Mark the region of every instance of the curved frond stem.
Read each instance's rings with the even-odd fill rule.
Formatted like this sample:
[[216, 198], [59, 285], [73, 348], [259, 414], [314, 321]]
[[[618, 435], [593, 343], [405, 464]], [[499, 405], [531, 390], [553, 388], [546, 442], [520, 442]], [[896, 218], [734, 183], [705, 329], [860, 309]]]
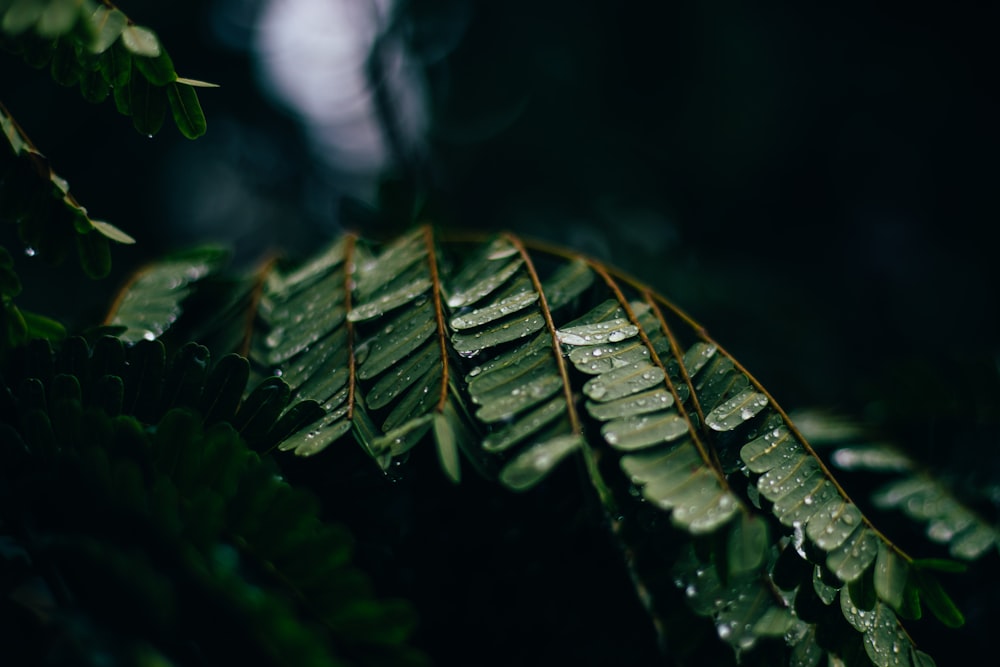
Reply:
[[279, 258], [278, 254], [272, 254], [261, 262], [260, 267], [254, 272], [253, 281], [253, 286], [250, 293], [250, 300], [244, 320], [244, 332], [237, 351], [242, 357], [249, 357], [254, 325], [263, 295], [267, 277], [273, 270], [277, 263]]
[[[824, 475], [834, 486], [840, 495], [846, 500], [853, 503], [850, 496], [792, 421], [788, 414], [780, 406], [771, 395], [751, 373], [709, 335], [704, 327], [681, 308], [640, 280], [618, 269], [606, 267], [601, 261], [589, 256], [536, 239], [525, 240], [520, 244], [566, 259], [582, 258], [592, 266], [599, 266], [610, 276], [615, 278], [646, 295], [685, 322], [701, 338], [706, 342], [716, 346], [719, 352], [731, 360], [735, 368], [744, 374], [755, 388], [767, 397], [769, 404], [778, 413], [789, 430], [800, 442], [808, 454], [816, 461]], [[868, 517], [862, 513], [862, 519], [867, 527], [880, 539], [908, 562], [914, 560], [883, 533], [875, 527]], [[704, 456], [703, 445], [697, 441], [700, 453]], [[676, 343], [670, 335], [672, 348]], [[657, 308], [658, 317], [662, 316]]]
[[[857, 505], [832, 473], [829, 467], [818, 454], [784, 409], [777, 402], [771, 394], [747, 369], [718, 343], [705, 333], [703, 339], [717, 348], [719, 353], [727, 357], [738, 371], [744, 374], [757, 391], [766, 396], [772, 409], [780, 415], [784, 424], [797, 439], [803, 448], [816, 462], [826, 479], [831, 482], [839, 494], [847, 501]], [[865, 525], [881, 540], [909, 563], [913, 559], [883, 533], [877, 529], [868, 517], [862, 512], [861, 517]]]
[[117, 291], [101, 323], [102, 326], [110, 326], [114, 320], [124, 300], [130, 291], [138, 281], [153, 268], [153, 264], [149, 264], [138, 269], [131, 274]]
[[[660, 304], [687, 324], [705, 342], [716, 346], [719, 352], [732, 361], [735, 368], [745, 375], [752, 385], [760, 392], [766, 396], [771, 406], [810, 456], [816, 461], [824, 475], [834, 486], [843, 499], [853, 503], [850, 496], [793, 422], [773, 397], [752, 374], [708, 334], [704, 327], [677, 305], [638, 279], [618, 269], [607, 267], [597, 259], [536, 239], [524, 241], [522, 245], [531, 247], [567, 259], [582, 258], [593, 267], [600, 267], [609, 276], [617, 279], [644, 294], [654, 302], [649, 305]], [[907, 554], [883, 533], [877, 529], [868, 517], [862, 513], [862, 519], [867, 527], [905, 560], [912, 561], [913, 557]], [[698, 449], [703, 457], [707, 455], [701, 442], [695, 438]], [[671, 347], [677, 346], [672, 335], [665, 331], [670, 340]], [[656, 312], [662, 323], [662, 314], [657, 306]]]
[[[711, 468], [723, 489], [728, 490], [729, 486], [718, 460], [702, 441], [692, 423], [666, 368], [655, 349], [648, 335], [618, 284], [604, 265], [596, 260], [588, 259], [588, 264], [604, 281], [626, 313], [630, 321], [637, 329], [640, 337], [650, 354], [651, 359], [664, 375], [664, 382], [674, 398], [677, 410], [688, 426], [688, 431], [696, 448], [705, 464]], [[662, 330], [670, 341], [672, 351], [677, 359], [684, 358], [673, 335], [655, 304], [650, 304], [654, 309]], [[680, 364], [686, 382], [690, 385], [690, 380], [682, 364]], [[701, 423], [705, 423], [697, 399], [695, 404], [701, 417]], [[648, 303], [649, 290], [643, 290], [643, 295]], [[692, 387], [691, 396], [696, 399], [696, 395]]]
[[441, 386], [438, 400], [435, 408], [435, 412], [442, 412], [447, 401], [450, 369], [447, 342], [447, 329], [444, 319], [443, 305], [441, 296], [442, 292], [442, 287], [439, 273], [434, 240], [434, 233], [432, 225], [428, 224], [423, 227], [424, 238], [427, 250], [427, 257], [432, 285], [431, 289], [433, 296], [442, 368]]
[[[696, 411], [699, 417], [699, 423], [705, 425], [706, 417], [692, 380], [687, 369], [682, 361], [684, 357], [680, 346], [672, 329], [667, 323], [659, 306], [655, 299], [655, 294], [649, 287], [643, 287], [642, 292], [643, 299], [650, 307], [660, 325], [661, 330], [670, 342], [671, 350], [675, 357], [679, 361], [678, 366], [683, 380], [687, 386]], [[723, 488], [729, 489], [728, 481], [722, 470], [722, 466], [716, 451], [708, 448], [698, 435], [695, 429], [690, 429], [693, 441], [703, 459], [716, 473]], [[690, 423], [685, 409], [678, 393], [670, 380], [669, 376], [647, 338], [645, 333], [640, 327], [640, 332], [665, 376], [665, 380], [674, 396], [678, 410], [686, 420]]]
[[[667, 323], [659, 306], [655, 299], [655, 293], [648, 288], [643, 288], [642, 293], [643, 300], [651, 309], [660, 325], [662, 331], [667, 337], [674, 355], [679, 361], [683, 359], [683, 353], [671, 327]], [[678, 367], [684, 382], [687, 386], [696, 411], [702, 424], [706, 423], [706, 418], [692, 380], [684, 363], [679, 363]], [[669, 378], [667, 381], [678, 403], [678, 410], [684, 411], [679, 396]]]
[[23, 142], [28, 150], [35, 153], [41, 154], [30, 138], [7, 107], [0, 100], [0, 115], [3, 115], [12, 128], [17, 134], [19, 139]]
[[707, 336], [703, 326], [679, 307], [655, 291], [652, 287], [635, 277], [619, 269], [607, 265], [602, 261], [589, 255], [536, 239], [522, 239], [523, 245], [568, 260], [581, 259], [592, 265], [601, 265], [610, 276], [640, 292], [650, 292], [656, 300], [688, 325], [700, 336]]
[[582, 435], [583, 431], [579, 416], [574, 401], [571, 384], [564, 357], [563, 357], [556, 327], [539, 277], [525, 245], [520, 238], [510, 233], [504, 233], [505, 238], [516, 248], [523, 260], [533, 286], [539, 297], [539, 305], [552, 341], [552, 347], [562, 381], [564, 395], [567, 406], [567, 412], [573, 433], [577, 435]]
[[[345, 323], [347, 335], [348, 361], [348, 377], [347, 381], [348, 393], [346, 401], [347, 409], [346, 418], [349, 422], [353, 417], [355, 402], [355, 391], [357, 380], [357, 366], [355, 348], [355, 331], [354, 324], [349, 318], [345, 318]], [[355, 268], [354, 253], [358, 237], [356, 233], [351, 232], [346, 235], [344, 255], [344, 305], [345, 313], [349, 314], [352, 309], [352, 296]]]

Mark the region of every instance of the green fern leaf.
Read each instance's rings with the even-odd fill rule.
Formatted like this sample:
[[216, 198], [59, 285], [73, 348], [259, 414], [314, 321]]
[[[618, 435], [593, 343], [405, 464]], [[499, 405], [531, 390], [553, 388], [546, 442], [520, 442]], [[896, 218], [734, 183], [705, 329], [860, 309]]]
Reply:
[[[784, 652], [791, 664], [809, 664], [826, 654], [837, 660], [869, 659], [881, 665], [891, 653], [927, 664], [898, 619], [919, 617], [921, 598], [947, 625], [960, 622], [961, 614], [917, 562], [878, 530], [842, 488], [793, 421], [758, 382], [690, 317], [643, 285], [595, 261], [502, 234], [479, 243], [449, 243], [425, 225], [387, 243], [371, 243], [352, 235], [339, 238], [300, 265], [272, 261], [258, 273], [247, 348], [253, 376], [273, 385], [272, 401], [248, 397], [233, 419], [240, 429], [264, 413], [269, 446], [307, 456], [319, 453], [349, 433], [385, 472], [424, 441], [434, 441], [445, 476], [460, 480], [460, 457], [511, 491], [526, 491], [540, 485], [566, 460], [576, 457], [612, 520], [653, 513], [666, 527], [678, 569], [666, 585], [645, 562], [646, 539], [631, 535], [621, 537], [637, 553], [636, 580], [647, 583], [654, 615], [679, 591], [692, 590], [690, 613], [710, 618], [719, 637], [739, 656], [756, 650]], [[166, 326], [174, 326], [197, 314], [187, 310]], [[242, 297], [224, 310], [236, 312]], [[163, 297], [176, 306], [184, 297]]]
[[218, 248], [206, 247], [168, 257], [136, 272], [119, 293], [105, 318], [105, 324], [124, 327], [124, 332], [119, 336], [128, 343], [159, 338], [170, 329], [183, 312], [184, 302], [190, 295], [195, 284], [223, 268], [228, 254]]
[[[364, 258], [363, 249], [358, 249], [351, 237], [334, 243], [309, 263], [287, 274], [276, 270], [268, 275], [261, 298], [260, 317], [264, 330], [251, 350], [251, 358], [266, 375], [280, 372], [282, 379], [288, 383], [297, 398], [313, 400], [323, 407], [324, 415], [307, 430], [301, 431], [280, 443], [279, 449], [307, 456], [317, 453], [350, 431], [354, 417], [363, 418], [353, 390], [356, 372], [353, 326], [345, 317], [349, 303], [347, 288], [350, 277], [348, 267]], [[296, 327], [304, 321], [308, 326]]]
[[1000, 546], [1000, 532], [986, 519], [957, 497], [945, 481], [922, 470], [916, 462], [890, 443], [873, 441], [860, 424], [822, 411], [810, 410], [796, 414], [797, 421], [811, 439], [832, 450], [830, 457], [833, 464], [845, 471], [866, 471], [895, 476], [880, 487], [872, 496], [873, 505], [882, 509], [896, 509], [915, 521], [926, 523], [926, 534], [933, 541], [947, 545], [952, 556], [968, 561], [974, 561]]

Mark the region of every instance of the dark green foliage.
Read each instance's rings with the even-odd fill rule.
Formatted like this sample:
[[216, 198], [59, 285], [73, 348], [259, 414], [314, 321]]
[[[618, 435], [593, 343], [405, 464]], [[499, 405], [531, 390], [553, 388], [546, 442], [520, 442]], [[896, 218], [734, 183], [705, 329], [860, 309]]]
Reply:
[[[0, 127], [3, 137], [3, 145], [0, 149], [0, 224], [16, 224], [19, 239], [24, 243], [26, 253], [53, 265], [60, 264], [75, 248], [80, 266], [88, 277], [95, 279], [107, 276], [111, 269], [110, 242], [134, 243], [132, 238], [109, 223], [91, 219], [86, 211], [69, 192], [69, 185], [52, 170], [47, 159], [33, 144], [6, 109], [0, 103]], [[32, 313], [22, 313], [12, 301], [20, 291], [20, 283], [11, 254], [0, 245], [0, 359], [18, 345], [37, 337], [58, 340], [66, 334], [61, 324], [47, 317]]]
[[[200, 664], [229, 664], [234, 659], [255, 664], [357, 665], [418, 665], [426, 660], [406, 645], [414, 625], [414, 612], [406, 602], [376, 598], [366, 577], [351, 564], [352, 538], [342, 527], [321, 521], [317, 504], [307, 491], [290, 487], [270, 461], [251, 451], [233, 424], [266, 434], [277, 415], [244, 405], [225, 421], [213, 410], [211, 424], [197, 411], [210, 365], [207, 349], [196, 345], [183, 346], [164, 367], [162, 343], [147, 342], [126, 350], [116, 338], [105, 337], [91, 348], [79, 338], [69, 338], [55, 354], [44, 342], [33, 343], [25, 364], [11, 369], [11, 378], [22, 377], [18, 391], [2, 386], [10, 399], [4, 406], [5, 449], [0, 453], [0, 531], [26, 554], [31, 566], [19, 572], [3, 567], [15, 586], [37, 576], [54, 599], [45, 631], [61, 637], [76, 660], [89, 660], [93, 646], [72, 634], [72, 623], [81, 615], [124, 657], [137, 645], [183, 665], [199, 656]], [[41, 657], [44, 645], [34, 645], [29, 636], [5, 648], [12, 654]], [[144, 408], [145, 419], [103, 410], [104, 406], [123, 402]], [[143, 372], [122, 378], [110, 373], [141, 365]], [[226, 361], [213, 377], [232, 375], [233, 361]], [[254, 416], [239, 418], [246, 407]]]
[[[84, 338], [12, 304], [23, 288], [10, 252], [0, 250], [0, 573], [7, 615], [31, 616], [32, 632], [5, 642], [41, 661], [92, 662], [104, 653], [126, 661], [186, 664], [409, 665], [429, 662], [410, 646], [418, 611], [406, 600], [382, 597], [354, 561], [352, 534], [324, 517], [343, 510], [330, 497], [367, 502], [352, 468], [310, 490], [283, 475], [342, 455], [348, 439], [391, 481], [432, 442], [444, 486], [490, 484], [520, 498], [555, 486], [574, 461], [583, 497], [607, 524], [667, 657], [679, 664], [934, 665], [909, 622], [927, 620], [958, 629], [966, 618], [945, 589], [965, 565], [944, 559], [913, 557], [928, 545], [896, 543], [874, 510], [897, 510], [928, 525], [927, 537], [965, 561], [977, 561], [999, 543], [992, 523], [952, 494], [944, 482], [880, 446], [854, 447], [855, 469], [903, 474], [857, 503], [831, 470], [853, 468], [817, 454], [807, 435], [755, 379], [695, 321], [654, 291], [596, 260], [506, 234], [456, 242], [428, 223], [383, 243], [346, 233], [304, 261], [272, 260], [250, 274], [228, 266], [229, 253], [208, 247], [164, 258], [137, 272], [114, 300], [103, 326]], [[207, 124], [194, 88], [209, 85], [180, 77], [158, 37], [105, 2], [0, 2], [0, 43], [61, 86], [78, 86], [85, 100], [99, 104], [109, 96], [142, 135], [159, 133], [169, 108], [178, 131], [191, 140], [205, 133]], [[14, 225], [28, 252], [56, 265], [75, 250], [86, 276], [104, 278], [111, 270], [111, 242], [132, 243], [131, 236], [88, 215], [4, 107], [0, 109], [5, 145], [0, 161], [0, 218]], [[42, 631], [60, 639], [60, 655], [43, 655]], [[407, 514], [395, 507], [386, 521], [402, 533]], [[415, 218], [412, 197], [388, 214]], [[420, 484], [433, 484], [433, 472], [420, 468]], [[43, 602], [14, 594], [33, 587]], [[543, 594], [533, 589], [521, 603], [535, 604]], [[453, 495], [438, 517], [466, 499]], [[471, 464], [477, 476], [463, 479], [463, 463]]]
[[809, 436], [820, 445], [831, 450], [830, 459], [839, 469], [876, 475], [881, 484], [876, 488], [872, 498], [873, 505], [882, 510], [899, 510], [914, 521], [926, 523], [926, 536], [933, 541], [946, 545], [950, 556], [967, 561], [978, 560], [1000, 546], [1000, 534], [988, 518], [984, 517], [979, 508], [988, 506], [990, 490], [974, 487], [951, 489], [947, 483], [890, 443], [879, 441], [857, 424], [837, 416], [815, 411], [803, 411], [800, 417]]
[[207, 128], [207, 122], [194, 88], [189, 84], [172, 81], [166, 85], [167, 97], [175, 123], [182, 134], [189, 139], [196, 139], [205, 133]]
[[134, 65], [140, 74], [153, 85], [160, 87], [166, 86], [177, 79], [172, 60], [165, 50], [160, 47], [158, 55], [151, 57], [143, 55], [137, 55], [133, 60]]
[[[483, 475], [517, 492], [540, 485], [562, 461], [580, 455], [589, 481], [635, 557], [630, 563], [661, 629], [678, 622], [672, 601], [681, 589], [692, 614], [712, 619], [719, 637], [743, 663], [768, 664], [775, 660], [819, 659], [825, 652], [848, 661], [863, 655], [880, 664], [899, 651], [922, 665], [929, 661], [896, 618], [918, 618], [924, 606], [948, 626], [961, 624], [962, 614], [918, 560], [881, 534], [847, 495], [802, 434], [760, 385], [684, 314], [666, 300], [593, 260], [554, 255], [507, 234], [473, 246], [452, 244], [424, 226], [384, 246], [346, 235], [298, 266], [272, 263], [246, 282], [260, 293], [256, 326], [233, 339], [249, 339], [250, 369], [231, 361], [238, 378], [248, 371], [262, 379], [232, 423], [258, 451], [272, 447], [312, 457], [349, 432], [387, 474], [425, 438], [435, 442], [445, 476], [459, 481], [461, 456]], [[182, 305], [201, 293], [197, 282], [174, 294], [170, 327], [188, 327], [206, 311], [185, 312]], [[170, 296], [135, 283], [122, 300], [170, 302]], [[182, 262], [146, 270], [185, 273]], [[243, 329], [248, 319], [242, 315], [228, 325]], [[213, 381], [222, 390], [227, 375]]]
[[167, 103], [165, 89], [150, 82], [146, 78], [133, 76], [129, 84], [129, 100], [127, 106], [128, 114], [132, 116], [133, 125], [140, 134], [152, 136], [159, 132], [165, 119]]
[[177, 127], [186, 138], [195, 138], [205, 133], [206, 123], [194, 86], [210, 86], [201, 82], [178, 78], [172, 59], [156, 35], [147, 28], [135, 24], [113, 5], [87, 0], [67, 2], [60, 0], [39, 0], [35, 2], [0, 2], [0, 47], [23, 58], [30, 65], [39, 69], [48, 66], [53, 81], [63, 86], [78, 86], [84, 99], [99, 104], [112, 92], [118, 111], [132, 118], [136, 131], [150, 136], [160, 131], [165, 117], [168, 99]]

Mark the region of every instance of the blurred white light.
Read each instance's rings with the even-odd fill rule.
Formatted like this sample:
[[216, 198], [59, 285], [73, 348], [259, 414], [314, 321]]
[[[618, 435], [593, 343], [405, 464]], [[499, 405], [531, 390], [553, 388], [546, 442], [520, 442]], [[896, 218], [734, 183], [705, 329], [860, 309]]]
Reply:
[[393, 156], [379, 119], [373, 86], [386, 86], [395, 120], [406, 144], [415, 145], [419, 142], [427, 122], [422, 81], [398, 40], [388, 40], [379, 52], [382, 66], [382, 81], [371, 82], [366, 72], [368, 59], [375, 44], [389, 23], [396, 0], [266, 0], [258, 19], [255, 48], [261, 82], [279, 101], [300, 116], [316, 147], [319, 157], [338, 171], [375, 174], [389, 166]]

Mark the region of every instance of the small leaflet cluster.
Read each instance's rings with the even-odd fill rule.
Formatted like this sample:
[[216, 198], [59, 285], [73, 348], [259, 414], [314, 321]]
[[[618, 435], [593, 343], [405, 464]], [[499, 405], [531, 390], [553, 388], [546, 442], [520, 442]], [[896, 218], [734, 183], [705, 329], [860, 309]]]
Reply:
[[351, 392], [353, 344], [347, 313], [346, 290], [350, 262], [356, 261], [354, 239], [346, 236], [300, 267], [287, 273], [276, 269], [268, 273], [257, 315], [264, 333], [253, 339], [250, 355], [258, 375], [280, 377], [299, 400], [313, 400], [321, 406], [324, 415], [319, 419], [279, 444], [281, 451], [291, 450], [304, 457], [320, 451], [350, 430], [353, 405]]
[[150, 137], [160, 131], [169, 108], [176, 126], [185, 137], [193, 139], [205, 134], [207, 125], [195, 88], [213, 86], [204, 82], [178, 77], [171, 58], [153, 31], [135, 23], [110, 3], [87, 0], [2, 0], [0, 4], [0, 47], [22, 57], [25, 62], [36, 69], [48, 68], [54, 81], [63, 86], [77, 86], [86, 101], [97, 104], [112, 95], [117, 111], [131, 118], [136, 131]]
[[762, 498], [778, 521], [792, 530], [794, 551], [816, 568], [798, 583], [796, 604], [807, 608], [816, 594], [827, 606], [839, 598], [844, 618], [863, 635], [864, 649], [871, 661], [876, 665], [929, 664], [930, 658], [916, 647], [900, 626], [897, 617], [920, 618], [922, 601], [947, 625], [961, 625], [961, 616], [930, 573], [938, 564], [916, 560], [906, 555], [873, 528], [857, 507], [836, 486], [818, 459], [786, 425], [773, 417], [757, 436], [742, 448], [741, 454]]
[[[513, 343], [507, 352], [469, 370], [466, 378], [478, 421], [489, 424], [504, 423], [520, 410], [533, 409], [533, 416], [508, 430], [498, 430], [483, 444], [490, 453], [504, 452], [541, 431], [567, 407], [551, 337], [546, 335], [537, 295], [517, 250], [509, 241], [497, 241], [443, 282], [430, 228], [420, 228], [373, 253], [363, 245], [341, 241], [310, 263], [286, 276], [276, 272], [270, 277], [261, 306], [265, 348], [252, 357], [266, 359], [266, 366], [291, 384], [296, 397], [316, 399], [327, 412], [323, 418], [279, 446], [305, 456], [317, 453], [351, 430], [385, 470], [432, 430], [447, 476], [459, 479], [457, 444], [470, 442], [469, 419], [456, 405], [455, 361], [485, 357], [493, 349]], [[553, 441], [542, 453], [510, 463], [505, 474], [512, 480], [536, 480], [579, 444], [579, 433]], [[586, 288], [592, 279], [583, 265], [573, 265], [553, 277], [548, 286], [557, 307]], [[494, 294], [499, 302], [484, 308], [478, 305]], [[541, 386], [531, 383], [535, 378], [554, 375]]]
[[27, 254], [54, 264], [63, 261], [74, 245], [82, 269], [91, 278], [103, 278], [111, 269], [110, 241], [126, 244], [134, 243], [134, 239], [109, 223], [91, 218], [70, 192], [68, 183], [52, 170], [47, 159], [36, 147], [4, 106], [0, 103], [0, 128], [6, 149], [0, 149], [0, 214], [4, 222], [18, 225], [18, 237], [25, 245]]
[[500, 236], [480, 249], [450, 281], [448, 304], [455, 311], [450, 320], [452, 346], [470, 367], [465, 376], [465, 386], [474, 408], [474, 417], [488, 431], [482, 441], [482, 449], [503, 463], [498, 479], [509, 488], [520, 491], [535, 485], [564, 458], [584, 444], [575, 405], [567, 393], [568, 382], [551, 319], [593, 284], [593, 274], [584, 262], [567, 262], [542, 283], [526, 252], [509, 236]]
[[[871, 497], [875, 506], [884, 509], [897, 509], [915, 521], [926, 523], [926, 534], [931, 540], [946, 545], [951, 556], [964, 561], [975, 561], [1000, 548], [1000, 532], [989, 520], [970, 508], [968, 502], [961, 499], [893, 444], [873, 439], [861, 425], [824, 411], [808, 410], [792, 415], [801, 430], [814, 445], [831, 449], [829, 459], [838, 469], [850, 471], [865, 471], [890, 477]], [[976, 496], [974, 490], [964, 495]]]
[[[683, 400], [690, 394], [687, 383], [679, 375], [667, 380], [662, 361], [670, 359], [670, 341], [659, 329], [658, 323], [646, 303], [631, 304], [632, 315], [639, 317], [638, 325], [633, 325], [619, 303], [610, 299], [582, 318], [558, 330], [560, 341], [570, 349], [569, 356], [578, 370], [591, 376], [582, 387], [589, 415], [602, 423], [601, 436], [609, 446], [625, 453], [619, 464], [633, 483], [641, 487], [643, 496], [662, 510], [669, 511], [675, 524], [693, 534], [712, 532], [732, 518], [739, 509], [739, 501], [726, 487], [721, 477], [702, 456], [692, 438], [693, 424], [678, 410], [677, 399]], [[689, 376], [702, 380], [698, 374], [715, 352], [714, 348], [706, 345], [692, 348], [685, 360]], [[641, 326], [654, 347], [650, 350], [638, 335]]]
[[123, 327], [119, 337], [123, 342], [131, 344], [143, 340], [155, 340], [165, 333], [184, 312], [184, 301], [190, 295], [195, 284], [221, 268], [226, 258], [224, 253], [207, 249], [158, 261], [139, 271], [131, 278], [126, 288], [120, 291], [118, 299], [110, 308], [104, 324], [113, 327]]

